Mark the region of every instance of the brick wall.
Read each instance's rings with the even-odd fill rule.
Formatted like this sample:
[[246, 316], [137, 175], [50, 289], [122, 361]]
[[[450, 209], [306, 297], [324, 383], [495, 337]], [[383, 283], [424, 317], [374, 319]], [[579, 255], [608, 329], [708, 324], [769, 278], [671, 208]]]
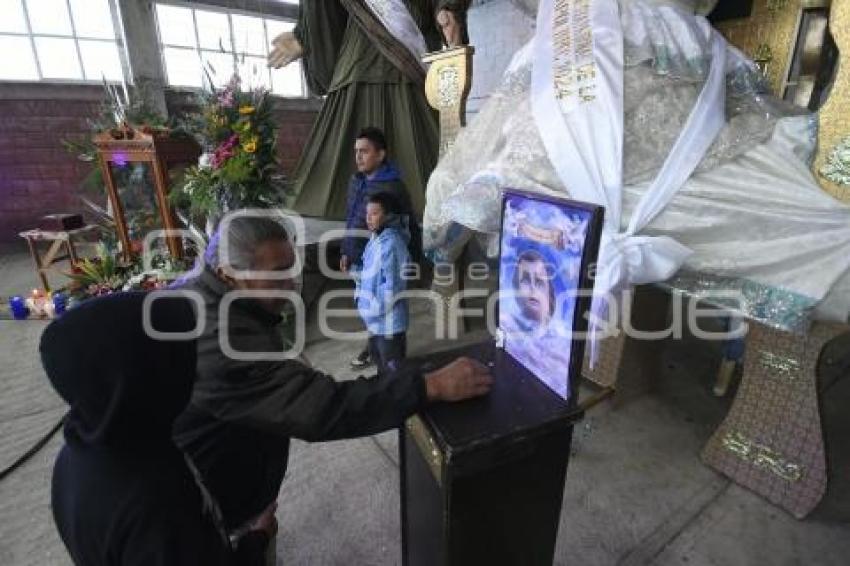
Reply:
[[90, 169], [89, 165], [81, 162], [64, 150], [60, 140], [64, 138], [78, 138], [87, 132], [86, 118], [96, 112], [101, 89], [87, 86], [43, 86], [38, 93], [20, 86], [0, 85], [0, 151], [0, 241], [13, 241], [19, 232], [36, 226], [39, 217], [51, 212], [72, 211], [78, 209], [79, 184]]
[[290, 175], [294, 169], [301, 154], [302, 149], [314, 124], [317, 114], [317, 110], [312, 108], [300, 109], [290, 102], [289, 107], [278, 107], [275, 112], [275, 116], [279, 129], [277, 145], [277, 152], [281, 167], [285, 174]]
[[[82, 212], [80, 183], [92, 168], [91, 164], [80, 162], [63, 148], [61, 139], [81, 139], [90, 134], [86, 120], [96, 114], [103, 89], [98, 86], [0, 83], [0, 242], [16, 241], [18, 232], [37, 226], [40, 216], [60, 212]], [[285, 100], [277, 102], [275, 111], [280, 129], [278, 152], [283, 172], [288, 175], [293, 170], [316, 116], [319, 103], [313, 100]], [[171, 113], [188, 107], [185, 94], [168, 93], [168, 102]]]

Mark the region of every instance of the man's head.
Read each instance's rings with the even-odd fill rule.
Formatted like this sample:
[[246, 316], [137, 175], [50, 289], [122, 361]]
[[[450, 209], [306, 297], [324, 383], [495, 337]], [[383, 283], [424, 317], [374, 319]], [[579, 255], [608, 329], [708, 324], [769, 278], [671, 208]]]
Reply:
[[552, 276], [544, 257], [538, 251], [529, 250], [524, 252], [518, 257], [514, 277], [514, 287], [517, 293], [516, 299], [524, 316], [545, 325], [553, 315], [556, 307], [554, 289], [551, 280]]
[[366, 213], [366, 220], [367, 228], [373, 232], [377, 230], [385, 224], [391, 215], [400, 214], [400, 209], [399, 204], [396, 198], [391, 194], [385, 191], [381, 191], [370, 195], [368, 199]]
[[358, 172], [366, 175], [370, 175], [377, 171], [384, 162], [387, 154], [387, 145], [385, 135], [380, 129], [373, 127], [367, 127], [360, 131], [355, 142], [355, 159]]
[[[261, 217], [239, 216], [221, 225], [227, 229], [226, 239], [220, 228], [213, 238], [208, 249], [206, 259], [207, 265], [213, 269], [218, 277], [232, 289], [243, 290], [294, 290], [293, 279], [260, 279], [237, 277], [239, 271], [273, 271], [280, 272], [292, 267], [295, 261], [295, 253], [285, 229], [281, 223], [271, 218]], [[257, 300], [267, 311], [279, 313], [286, 302], [279, 298], [263, 298]], [[221, 249], [223, 245], [227, 246], [226, 259]]]

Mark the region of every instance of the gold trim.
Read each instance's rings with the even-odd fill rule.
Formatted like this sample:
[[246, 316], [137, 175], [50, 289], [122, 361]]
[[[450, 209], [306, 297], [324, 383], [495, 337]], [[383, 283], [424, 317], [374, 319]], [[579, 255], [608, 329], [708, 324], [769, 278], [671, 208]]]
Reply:
[[438, 485], [442, 486], [443, 456], [428, 428], [418, 415], [414, 415], [406, 421], [406, 427], [410, 436], [414, 441], [427, 464], [434, 478]]
[[774, 377], [780, 377], [792, 382], [797, 381], [798, 375], [802, 366], [801, 362], [796, 359], [790, 357], [784, 356], [768, 351], [761, 351], [760, 356], [761, 366], [772, 372]]
[[754, 442], [739, 432], [733, 432], [725, 434], [722, 440], [723, 447], [737, 456], [742, 460], [751, 464], [755, 467], [770, 472], [784, 480], [793, 483], [799, 481], [803, 475], [803, 469], [801, 465], [787, 460], [778, 452], [765, 445]]

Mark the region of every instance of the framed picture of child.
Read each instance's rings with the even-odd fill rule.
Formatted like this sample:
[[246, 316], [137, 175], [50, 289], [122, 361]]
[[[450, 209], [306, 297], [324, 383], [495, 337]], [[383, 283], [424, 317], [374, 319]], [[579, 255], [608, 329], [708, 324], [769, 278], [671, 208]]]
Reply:
[[579, 371], [583, 354], [583, 334], [587, 321], [585, 316], [592, 287], [589, 267], [596, 260], [603, 209], [597, 206], [509, 190], [503, 198], [500, 250], [499, 301], [498, 320], [506, 352], [565, 400], [570, 399], [573, 373]]

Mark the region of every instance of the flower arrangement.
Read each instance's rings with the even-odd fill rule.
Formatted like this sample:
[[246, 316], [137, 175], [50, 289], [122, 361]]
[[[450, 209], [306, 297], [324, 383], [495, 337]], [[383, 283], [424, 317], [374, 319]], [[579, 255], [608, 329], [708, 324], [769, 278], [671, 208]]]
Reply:
[[191, 117], [186, 129], [193, 133], [204, 150], [197, 167], [191, 167], [186, 171], [181, 188], [172, 193], [178, 207], [188, 207], [192, 215], [217, 216], [229, 210], [244, 207], [270, 207], [282, 201], [283, 185], [275, 153], [276, 133], [268, 91], [264, 89], [242, 91], [240, 78], [236, 74], [222, 89], [210, 89], [201, 94], [200, 111]]
[[102, 242], [95, 257], [85, 259], [77, 263], [68, 275], [71, 281], [66, 290], [77, 301], [122, 291], [139, 290], [148, 291], [164, 288], [184, 272], [191, 268], [191, 259], [174, 260], [170, 255], [162, 255], [155, 257], [151, 263], [152, 271], [143, 271], [141, 260], [123, 264]]

